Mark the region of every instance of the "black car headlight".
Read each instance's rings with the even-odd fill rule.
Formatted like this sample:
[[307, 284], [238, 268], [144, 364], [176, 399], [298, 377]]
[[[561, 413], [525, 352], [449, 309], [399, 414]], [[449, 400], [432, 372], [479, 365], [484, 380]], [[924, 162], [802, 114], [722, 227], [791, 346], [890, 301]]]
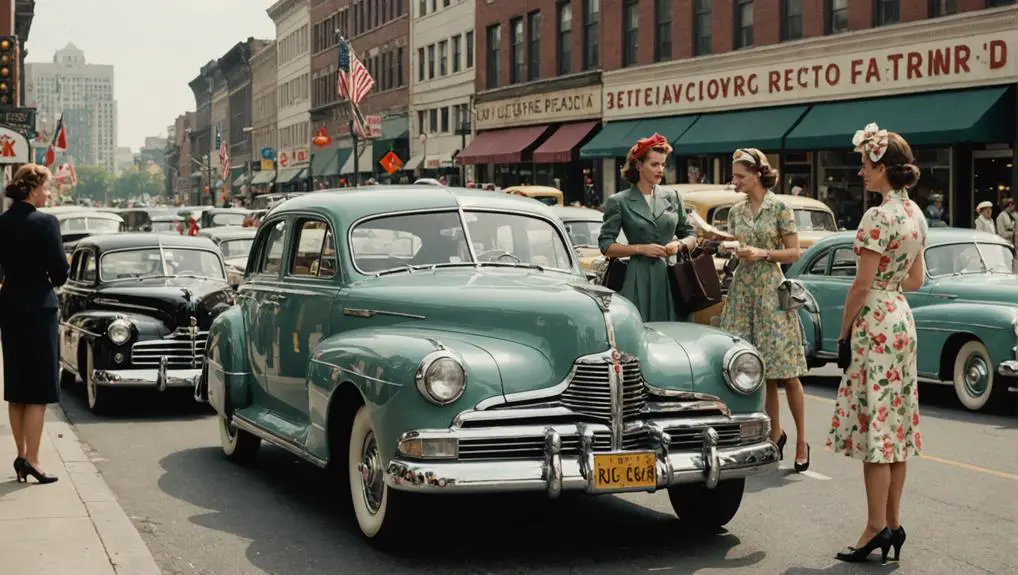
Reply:
[[132, 332], [132, 328], [131, 323], [123, 319], [116, 319], [107, 327], [107, 336], [115, 345], [121, 345], [125, 343], [131, 338]]

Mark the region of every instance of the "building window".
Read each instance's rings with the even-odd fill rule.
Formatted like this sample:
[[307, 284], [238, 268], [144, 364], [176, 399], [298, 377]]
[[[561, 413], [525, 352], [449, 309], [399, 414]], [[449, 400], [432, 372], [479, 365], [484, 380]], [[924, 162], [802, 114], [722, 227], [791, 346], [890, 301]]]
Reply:
[[417, 111], [418, 117], [418, 135], [425, 134], [427, 133], [426, 126], [426, 115], [424, 110]]
[[875, 19], [874, 26], [880, 26], [899, 23], [900, 5], [899, 0], [877, 0], [876, 4]]
[[439, 53], [439, 63], [440, 75], [444, 77], [444, 76], [448, 75], [448, 40], [439, 41], [438, 47]]
[[595, 69], [599, 67], [599, 26], [600, 0], [584, 0], [583, 17], [583, 70]]
[[466, 68], [469, 69], [474, 66], [474, 51], [475, 47], [474, 42], [474, 31], [468, 31], [465, 36], [466, 60]]
[[528, 54], [527, 75], [528, 81], [533, 81], [540, 78], [540, 43], [541, 35], [540, 30], [542, 18], [540, 11], [535, 11], [528, 14], [527, 35], [528, 33]]
[[524, 27], [522, 18], [517, 17], [510, 21], [511, 40], [510, 51], [510, 83], [518, 83], [523, 81], [525, 61]]
[[694, 55], [698, 56], [711, 54], [712, 50], [712, 0], [694, 0]]
[[441, 110], [441, 132], [446, 133], [450, 132], [449, 119], [449, 108], [444, 106]]
[[655, 62], [670, 60], [672, 53], [671, 29], [672, 19], [672, 0], [655, 0], [655, 53], [654, 58]]
[[[500, 55], [501, 29], [499, 23], [486, 28], [486, 84], [487, 88], [493, 88], [499, 86], [500, 76]], [[469, 60], [469, 45], [468, 47], [468, 62]]]
[[571, 3], [567, 1], [558, 5], [557, 65], [559, 76], [571, 73], [571, 55], [572, 7]]
[[735, 48], [738, 49], [752, 47], [753, 43], [753, 0], [736, 0], [735, 13], [736, 26], [735, 33]]
[[849, 11], [848, 4], [848, 0], [828, 0], [828, 9], [827, 34], [837, 34], [849, 31], [848, 20]]
[[438, 109], [430, 109], [429, 112], [429, 132], [434, 133], [438, 132]]
[[419, 0], [419, 4], [418, 17], [422, 17], [427, 15], [427, 0]]
[[386, 56], [387, 60], [386, 64], [387, 72], [387, 76], [386, 89], [391, 89], [397, 87], [396, 68], [394, 58], [394, 54], [391, 50]]
[[452, 38], [452, 48], [453, 52], [452, 57], [452, 72], [457, 73], [461, 70], [462, 46], [462, 35], [457, 35]]
[[623, 67], [634, 66], [637, 62], [639, 11], [639, 5], [638, 0], [627, 0], [624, 6], [623, 21]]
[[[405, 85], [404, 74], [404, 53], [405, 47], [402, 46], [397, 49], [397, 86], [401, 87]], [[336, 86], [336, 81], [331, 84]]]
[[787, 41], [800, 39], [803, 37], [802, 30], [802, 20], [803, 4], [802, 0], [782, 0], [782, 39]]
[[956, 13], [957, 9], [955, 0], [930, 0], [930, 13], [931, 17], [936, 17], [948, 15]]
[[435, 45], [433, 44], [427, 47], [428, 71], [428, 79], [433, 79], [435, 76], [435, 60], [436, 56], [435, 51]]
[[1017, 0], [987, 0], [987, 7], [989, 8], [1006, 6], [1015, 4]]
[[418, 82], [423, 82], [425, 79], [425, 49], [422, 47], [418, 49], [417, 53], [418, 61]]

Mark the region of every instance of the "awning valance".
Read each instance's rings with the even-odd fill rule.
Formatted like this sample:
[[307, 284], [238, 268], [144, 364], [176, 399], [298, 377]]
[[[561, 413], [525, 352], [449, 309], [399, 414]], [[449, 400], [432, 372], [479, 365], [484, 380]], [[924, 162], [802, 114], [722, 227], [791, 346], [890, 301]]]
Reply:
[[274, 181], [276, 175], [274, 170], [268, 170], [264, 171], [255, 172], [252, 178], [251, 183], [253, 185], [263, 185], [271, 183]]
[[597, 121], [588, 121], [566, 124], [561, 126], [541, 145], [533, 152], [533, 162], [538, 163], [567, 163], [573, 160], [575, 156], [575, 152], [582, 141], [587, 138], [600, 122]]
[[476, 134], [471, 142], [456, 158], [458, 164], [505, 164], [522, 163], [525, 150], [531, 146], [548, 131], [549, 125], [540, 125], [498, 130], [487, 131]]
[[714, 155], [729, 155], [739, 148], [757, 148], [764, 152], [780, 150], [785, 136], [806, 112], [809, 106], [798, 106], [775, 108], [761, 108], [702, 115], [692, 125], [673, 145], [674, 153], [681, 156]]

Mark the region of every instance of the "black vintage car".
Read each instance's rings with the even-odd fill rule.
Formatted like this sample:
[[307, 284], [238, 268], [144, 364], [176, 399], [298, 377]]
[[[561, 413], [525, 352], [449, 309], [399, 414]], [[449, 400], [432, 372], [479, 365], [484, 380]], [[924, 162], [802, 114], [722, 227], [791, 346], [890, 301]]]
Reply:
[[114, 234], [125, 230], [125, 222], [119, 214], [87, 207], [73, 206], [57, 206], [59, 207], [41, 208], [40, 211], [51, 214], [58, 218], [65, 249], [69, 254], [73, 251], [76, 243], [84, 237], [101, 234]]
[[172, 387], [190, 391], [201, 372], [208, 330], [214, 318], [234, 303], [234, 293], [226, 280], [225, 264], [218, 246], [207, 238], [143, 233], [124, 233], [116, 235], [91, 236], [79, 241], [73, 253], [69, 279], [60, 292], [60, 343], [62, 376], [66, 385], [80, 380], [84, 385], [90, 409], [98, 413], [108, 409], [112, 395], [123, 389], [149, 388], [164, 391]]

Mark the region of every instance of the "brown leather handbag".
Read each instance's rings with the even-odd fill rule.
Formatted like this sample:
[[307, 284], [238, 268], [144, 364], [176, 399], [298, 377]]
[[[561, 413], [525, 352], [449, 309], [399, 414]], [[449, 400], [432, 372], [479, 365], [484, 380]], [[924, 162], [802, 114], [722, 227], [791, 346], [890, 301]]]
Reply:
[[693, 313], [710, 307], [722, 302], [722, 288], [720, 279], [715, 269], [712, 256], [709, 252], [697, 248], [691, 253], [684, 250], [679, 252], [676, 263], [668, 266], [668, 273], [671, 286], [671, 290], [676, 309], [680, 313]]

